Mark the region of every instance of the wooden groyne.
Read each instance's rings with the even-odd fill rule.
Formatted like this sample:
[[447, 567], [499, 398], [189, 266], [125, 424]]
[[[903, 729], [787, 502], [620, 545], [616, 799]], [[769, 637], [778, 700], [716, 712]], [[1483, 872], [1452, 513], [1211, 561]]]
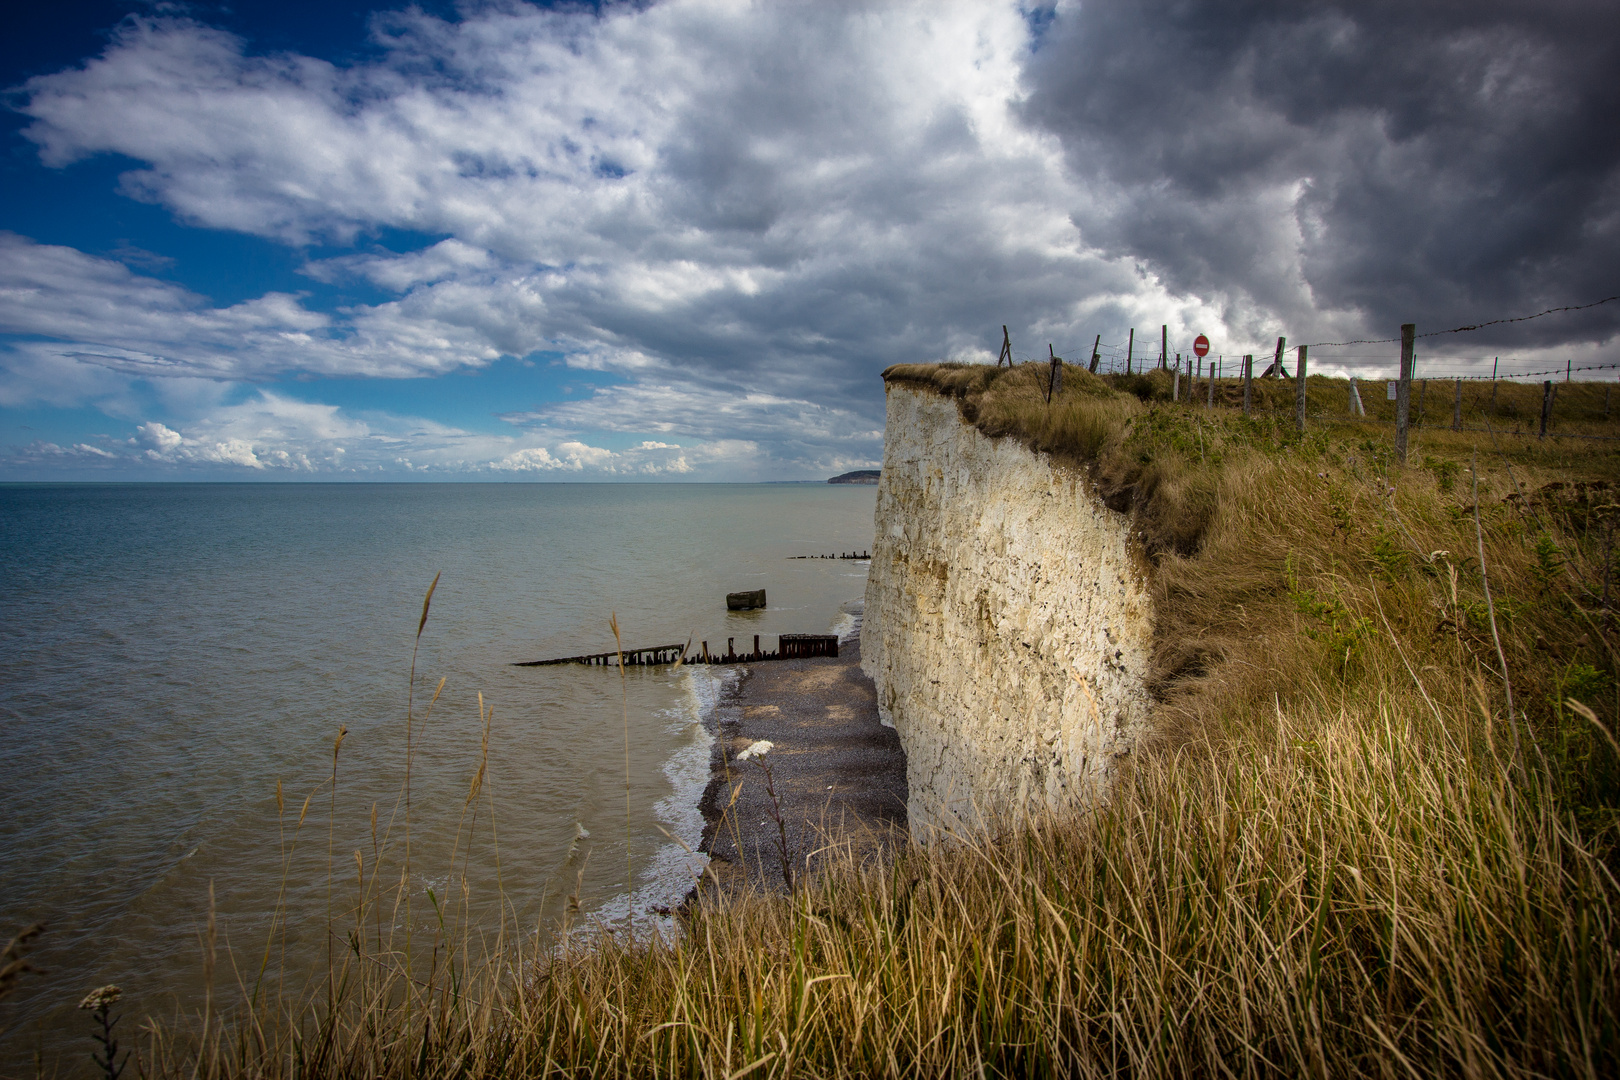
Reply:
[[566, 664], [580, 664], [604, 666], [619, 666], [619, 658], [622, 654], [624, 666], [654, 666], [674, 663], [681, 658], [687, 646], [679, 644], [641, 649], [617, 651], [534, 661], [517, 662], [512, 666], [548, 666]]
[[697, 654], [686, 659], [686, 663], [728, 664], [795, 659], [814, 657], [838, 657], [838, 635], [781, 634], [778, 640], [778, 650], [774, 652], [761, 651], [759, 635], [753, 635], [753, 651], [738, 653], [735, 647], [735, 638], [727, 638], [727, 651], [723, 654], [710, 652], [707, 641], [703, 641]]
[[548, 666], [566, 664], [578, 664], [617, 667], [622, 654], [624, 666], [655, 666], [680, 662], [688, 664], [729, 664], [838, 656], [838, 636], [831, 634], [781, 634], [776, 651], [768, 652], [761, 650], [760, 635], [754, 635], [752, 651], [737, 652], [734, 638], [728, 638], [726, 653], [711, 652], [706, 640], [695, 654], [689, 652], [687, 645], [669, 645], [643, 649], [627, 650], [515, 663], [513, 666]]
[[868, 551], [863, 551], [859, 553], [852, 552], [822, 555], [805, 555], [788, 557], [793, 560], [808, 559], [841, 560], [870, 560], [870, 555]]

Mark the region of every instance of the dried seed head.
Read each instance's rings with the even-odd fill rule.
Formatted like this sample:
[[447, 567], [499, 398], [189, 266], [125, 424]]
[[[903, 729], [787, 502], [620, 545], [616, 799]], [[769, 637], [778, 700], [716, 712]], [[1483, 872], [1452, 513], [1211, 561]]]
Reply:
[[84, 1010], [96, 1010], [109, 1007], [121, 998], [121, 989], [115, 985], [107, 985], [92, 991], [81, 1000], [78, 1007]]

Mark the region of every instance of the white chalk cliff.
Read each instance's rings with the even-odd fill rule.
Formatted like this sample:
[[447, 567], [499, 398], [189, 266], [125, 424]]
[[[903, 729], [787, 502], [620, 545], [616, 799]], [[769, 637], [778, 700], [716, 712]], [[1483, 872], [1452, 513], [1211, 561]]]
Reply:
[[955, 401], [922, 386], [891, 382], [888, 387], [885, 452], [877, 499], [876, 533], [861, 636], [863, 667], [876, 683], [881, 717], [896, 729], [907, 756], [911, 832], [923, 843], [1037, 810], [1087, 805], [1105, 797], [1112, 771], [1146, 728], [1150, 699], [1142, 686], [1151, 648], [1151, 607], [1144, 573], [1131, 547], [1127, 517], [1105, 507], [1082, 472], [1058, 465], [1010, 438], [991, 439], [961, 419]]

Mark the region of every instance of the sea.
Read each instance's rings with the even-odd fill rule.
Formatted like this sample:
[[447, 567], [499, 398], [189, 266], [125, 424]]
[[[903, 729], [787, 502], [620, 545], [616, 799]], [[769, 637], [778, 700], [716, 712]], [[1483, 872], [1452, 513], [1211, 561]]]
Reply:
[[[0, 485], [0, 942], [33, 923], [45, 925], [28, 955], [33, 967], [0, 1004], [0, 1074], [88, 1065], [90, 1025], [76, 1003], [96, 986], [118, 984], [126, 1016], [186, 1017], [212, 994], [243, 993], [271, 978], [285, 988], [326, 969], [333, 917], [361, 888], [392, 884], [422, 935], [448, 910], [482, 934], [544, 947], [565, 920], [671, 931], [668, 916], [701, 871], [699, 798], [709, 778], [715, 708], [739, 673], [730, 667], [519, 667], [516, 662], [613, 650], [615, 621], [625, 649], [678, 644], [773, 648], [778, 633], [847, 633], [858, 619], [867, 562], [795, 557], [870, 550], [876, 489], [847, 485], [425, 484], [164, 484]], [[765, 610], [727, 612], [726, 592], [766, 588]]]

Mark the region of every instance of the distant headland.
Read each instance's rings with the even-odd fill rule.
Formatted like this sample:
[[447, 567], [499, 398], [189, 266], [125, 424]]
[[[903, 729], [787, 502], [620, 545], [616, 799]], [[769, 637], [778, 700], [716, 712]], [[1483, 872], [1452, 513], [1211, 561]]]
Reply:
[[826, 483], [833, 484], [852, 484], [875, 485], [879, 482], [880, 470], [874, 469], [870, 470], [858, 470], [849, 472], [830, 478]]

